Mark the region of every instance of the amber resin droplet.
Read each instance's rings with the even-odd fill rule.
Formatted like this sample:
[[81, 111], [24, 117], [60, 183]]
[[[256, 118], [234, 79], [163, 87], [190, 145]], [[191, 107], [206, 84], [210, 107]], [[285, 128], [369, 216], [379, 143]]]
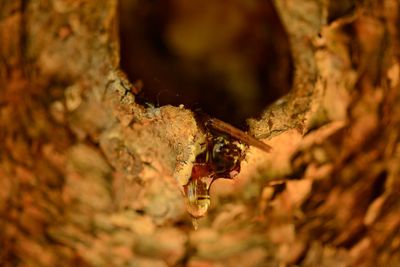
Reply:
[[[189, 214], [195, 219], [205, 216], [211, 204], [209, 192], [210, 186], [213, 180], [213, 178], [209, 176], [201, 177], [196, 178], [192, 177], [189, 181], [184, 187], [186, 199], [186, 207]], [[194, 224], [195, 228], [197, 226]], [[197, 220], [196, 223], [197, 225]]]

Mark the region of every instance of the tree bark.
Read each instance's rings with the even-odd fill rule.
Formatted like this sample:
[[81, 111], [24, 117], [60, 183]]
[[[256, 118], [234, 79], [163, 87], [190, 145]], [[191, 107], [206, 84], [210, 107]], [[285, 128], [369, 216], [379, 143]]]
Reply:
[[[239, 176], [233, 180], [217, 180], [212, 187], [212, 207], [207, 217], [201, 220], [199, 230], [193, 231], [190, 217], [186, 212], [182, 186], [188, 182], [199, 143], [203, 137], [191, 110], [175, 106], [146, 107], [137, 103], [136, 88], [119, 68], [118, 1], [15, 0], [0, 2], [0, 260], [1, 266], [339, 266], [400, 266], [400, 129], [399, 0], [369, 1], [275, 0], [275, 5], [289, 37], [295, 72], [291, 91], [266, 109], [260, 119], [249, 119], [250, 133], [271, 145], [274, 149], [269, 155], [252, 147], [248, 150]], [[285, 184], [270, 185], [276, 180], [286, 180]]]

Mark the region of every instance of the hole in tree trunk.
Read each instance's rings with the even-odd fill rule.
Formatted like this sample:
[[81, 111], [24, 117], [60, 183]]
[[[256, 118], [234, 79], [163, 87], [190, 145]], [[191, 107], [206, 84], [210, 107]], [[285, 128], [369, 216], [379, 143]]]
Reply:
[[293, 69], [288, 39], [271, 1], [220, 1], [152, 0], [121, 0], [120, 7], [121, 65], [131, 81], [140, 80], [145, 84], [139, 97], [156, 105], [183, 105], [194, 110], [198, 109], [222, 120], [240, 126], [246, 118], [259, 116], [266, 106], [288, 92], [291, 86]]

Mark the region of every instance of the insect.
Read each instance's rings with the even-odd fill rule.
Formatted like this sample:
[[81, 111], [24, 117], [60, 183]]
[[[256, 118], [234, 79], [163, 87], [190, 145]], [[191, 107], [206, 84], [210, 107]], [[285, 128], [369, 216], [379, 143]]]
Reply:
[[233, 179], [239, 174], [241, 161], [245, 158], [245, 152], [248, 146], [254, 146], [266, 152], [270, 152], [272, 148], [268, 145], [229, 124], [215, 118], [212, 118], [204, 114], [197, 114], [196, 118], [201, 129], [205, 135], [205, 140], [202, 151], [196, 158], [194, 163], [189, 181], [184, 187], [184, 191], [187, 199], [187, 212], [194, 218], [193, 225], [197, 228], [197, 219], [205, 216], [211, 203], [209, 192], [212, 183], [219, 178]]

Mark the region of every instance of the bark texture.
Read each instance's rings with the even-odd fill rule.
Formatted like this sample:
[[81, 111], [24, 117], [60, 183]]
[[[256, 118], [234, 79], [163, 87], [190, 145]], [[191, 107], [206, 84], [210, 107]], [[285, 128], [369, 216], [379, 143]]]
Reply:
[[[0, 5], [0, 265], [5, 266], [339, 266], [400, 266], [400, 35], [399, 0], [364, 1], [275, 0], [274, 4], [288, 34], [295, 70], [291, 92], [265, 109], [261, 119], [249, 119], [250, 133], [272, 145], [273, 151], [269, 155], [251, 147], [242, 166], [242, 173], [234, 180], [219, 180], [212, 186], [212, 206], [208, 216], [200, 221], [200, 230], [194, 231], [185, 209], [182, 186], [188, 181], [197, 146], [203, 137], [190, 110], [175, 106], [146, 107], [135, 102], [137, 89], [119, 69], [118, 9], [116, 0], [85, 1], [51, 0], [1, 0]], [[286, 179], [286, 184], [271, 186], [271, 181]]]

